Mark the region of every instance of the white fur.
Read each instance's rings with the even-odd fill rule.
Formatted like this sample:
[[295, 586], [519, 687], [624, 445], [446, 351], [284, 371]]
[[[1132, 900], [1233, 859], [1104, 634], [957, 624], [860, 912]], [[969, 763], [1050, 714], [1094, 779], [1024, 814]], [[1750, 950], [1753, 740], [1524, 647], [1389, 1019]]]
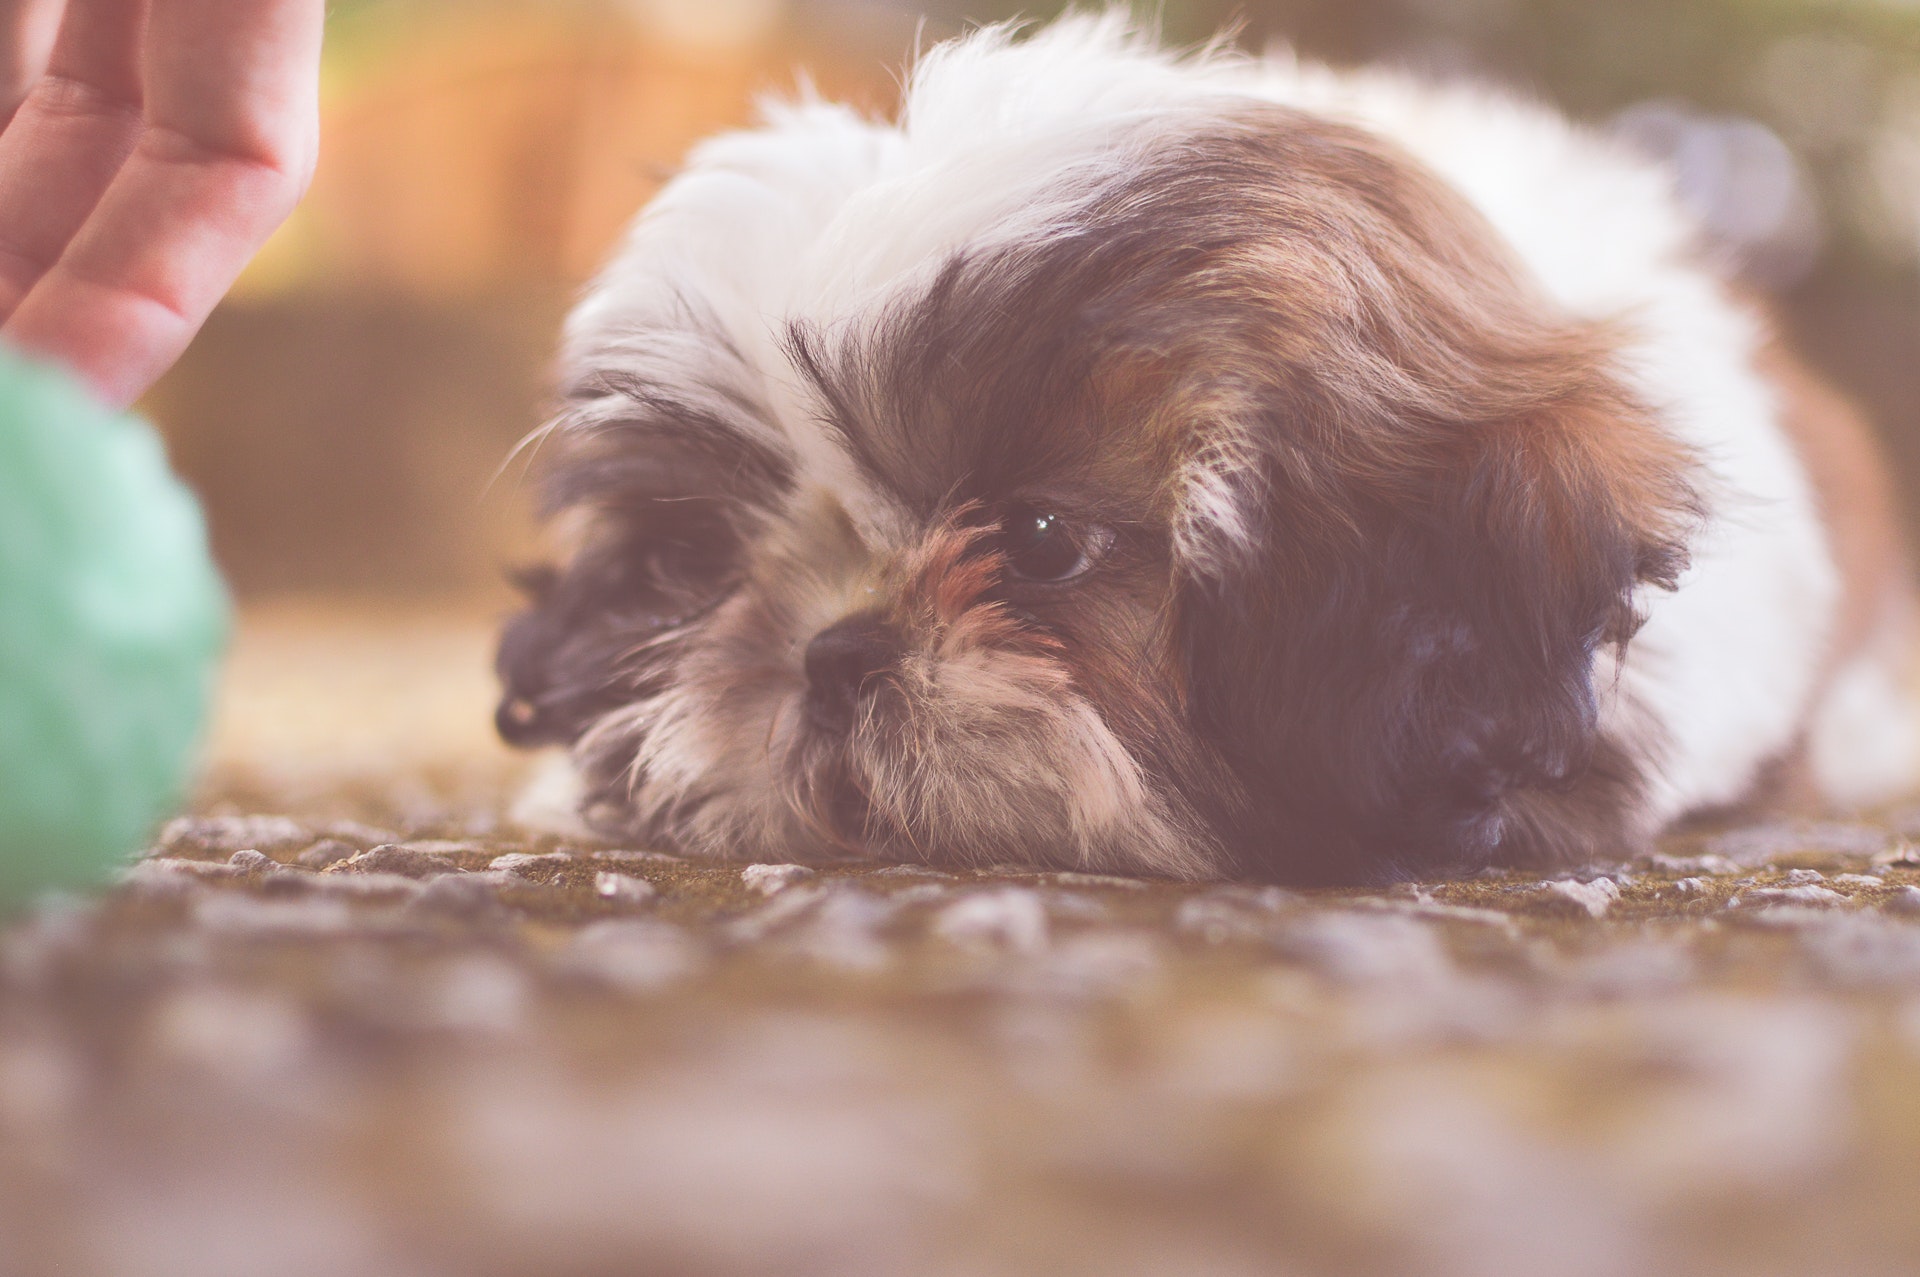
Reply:
[[[649, 209], [569, 329], [568, 362], [579, 370], [612, 364], [687, 390], [793, 458], [803, 478], [843, 495], [863, 537], [876, 552], [898, 548], [906, 525], [883, 497], [864, 491], [779, 350], [786, 325], [797, 320], [830, 332], [924, 281], [953, 248], [1043, 236], [1069, 224], [1088, 195], [1127, 176], [1145, 146], [1228, 100], [1254, 98], [1341, 118], [1399, 143], [1482, 212], [1548, 294], [1574, 316], [1625, 321], [1633, 335], [1623, 368], [1669, 430], [1706, 460], [1712, 519], [1679, 590], [1646, 595], [1647, 622], [1614, 679], [1602, 722], [1617, 735], [1667, 743], [1647, 814], [1653, 828], [1689, 810], [1738, 799], [1813, 717], [1816, 772], [1833, 800], [1868, 802], [1906, 786], [1913, 772], [1913, 711], [1882, 659], [1846, 672], [1817, 714], [1811, 705], [1841, 587], [1812, 494], [1753, 361], [1760, 328], [1705, 266], [1664, 173], [1543, 109], [1480, 89], [1430, 87], [1391, 74], [1340, 74], [1277, 55], [1259, 60], [1217, 50], [1183, 59], [1158, 51], [1117, 15], [1063, 20], [1023, 41], [997, 28], [934, 49], [913, 72], [899, 124], [878, 123], [816, 100], [768, 107], [762, 127], [709, 140]], [[1179, 538], [1190, 553], [1207, 527], [1229, 542], [1247, 527], [1228, 457], [1204, 456], [1193, 465]]]
[[1915, 683], [1914, 631], [1909, 601], [1902, 598], [1889, 608], [1863, 652], [1839, 669], [1810, 726], [1809, 753], [1816, 782], [1828, 799], [1843, 807], [1865, 807], [1905, 791], [1912, 783], [1916, 757], [1920, 757], [1920, 717], [1911, 712], [1911, 690]]

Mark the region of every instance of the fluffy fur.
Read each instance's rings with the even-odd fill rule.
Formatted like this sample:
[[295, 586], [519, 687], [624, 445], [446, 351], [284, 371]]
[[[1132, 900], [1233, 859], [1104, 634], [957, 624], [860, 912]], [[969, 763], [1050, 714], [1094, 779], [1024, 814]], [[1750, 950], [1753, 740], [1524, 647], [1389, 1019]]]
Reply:
[[501, 730], [517, 742], [569, 745], [595, 822], [711, 855], [784, 859], [835, 850], [928, 861], [1022, 860], [1173, 875], [1349, 881], [1628, 853], [1681, 815], [1768, 793], [1859, 804], [1904, 786], [1914, 760], [1902, 575], [1879, 467], [1850, 412], [1767, 342], [1767, 323], [1716, 275], [1660, 173], [1540, 109], [1488, 93], [1213, 51], [1176, 58], [1113, 17], [1068, 19], [1025, 39], [997, 28], [933, 49], [914, 70], [897, 123], [812, 100], [769, 107], [762, 127], [706, 142], [653, 203], [568, 328], [566, 408], [539, 444], [550, 509], [567, 514], [569, 562], [529, 578], [533, 604], [503, 638]]

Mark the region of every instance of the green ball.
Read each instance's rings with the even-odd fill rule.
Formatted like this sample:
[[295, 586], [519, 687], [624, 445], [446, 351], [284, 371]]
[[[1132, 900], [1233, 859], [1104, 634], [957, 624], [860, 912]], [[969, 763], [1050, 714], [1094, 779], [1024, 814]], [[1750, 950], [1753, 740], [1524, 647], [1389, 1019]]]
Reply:
[[0, 908], [43, 890], [96, 883], [135, 850], [179, 803], [190, 779], [230, 621], [226, 593], [208, 552], [204, 522], [196, 500], [171, 474], [158, 435], [142, 421], [101, 408], [68, 377], [0, 350]]

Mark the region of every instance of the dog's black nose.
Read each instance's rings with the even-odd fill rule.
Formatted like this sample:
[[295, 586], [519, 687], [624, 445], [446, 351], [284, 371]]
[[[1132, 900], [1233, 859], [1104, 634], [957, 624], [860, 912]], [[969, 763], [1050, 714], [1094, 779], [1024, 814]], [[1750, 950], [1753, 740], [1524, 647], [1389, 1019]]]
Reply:
[[875, 675], [886, 671], [899, 656], [899, 643], [893, 632], [879, 616], [867, 612], [847, 617], [817, 634], [807, 648], [804, 664], [809, 686], [806, 701], [806, 714], [817, 726], [834, 731], [845, 731], [853, 724], [862, 687]]

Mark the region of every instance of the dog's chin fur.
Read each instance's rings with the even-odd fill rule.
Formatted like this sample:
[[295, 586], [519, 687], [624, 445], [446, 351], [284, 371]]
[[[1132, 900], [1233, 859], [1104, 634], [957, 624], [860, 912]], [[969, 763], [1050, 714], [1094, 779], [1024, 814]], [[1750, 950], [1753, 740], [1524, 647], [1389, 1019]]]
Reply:
[[[897, 124], [812, 101], [770, 108], [762, 128], [709, 141], [652, 205], [568, 330], [566, 408], [539, 443], [549, 502], [573, 542], [565, 566], [528, 575], [532, 605], [503, 638], [501, 730], [516, 742], [569, 745], [596, 824], [706, 855], [759, 859], [838, 855], [981, 864], [1017, 861], [1171, 875], [1354, 881], [1626, 854], [1686, 812], [1743, 800], [1762, 778], [1794, 774], [1809, 801], [1870, 800], [1906, 782], [1913, 752], [1900, 637], [1907, 599], [1878, 465], [1847, 409], [1762, 342], [1764, 326], [1713, 277], [1658, 174], [1543, 112], [1488, 95], [1215, 53], [1177, 59], [1112, 17], [1068, 19], [1025, 40], [998, 28], [937, 49], [916, 68]], [[851, 674], [821, 655], [836, 634], [859, 649]]]

